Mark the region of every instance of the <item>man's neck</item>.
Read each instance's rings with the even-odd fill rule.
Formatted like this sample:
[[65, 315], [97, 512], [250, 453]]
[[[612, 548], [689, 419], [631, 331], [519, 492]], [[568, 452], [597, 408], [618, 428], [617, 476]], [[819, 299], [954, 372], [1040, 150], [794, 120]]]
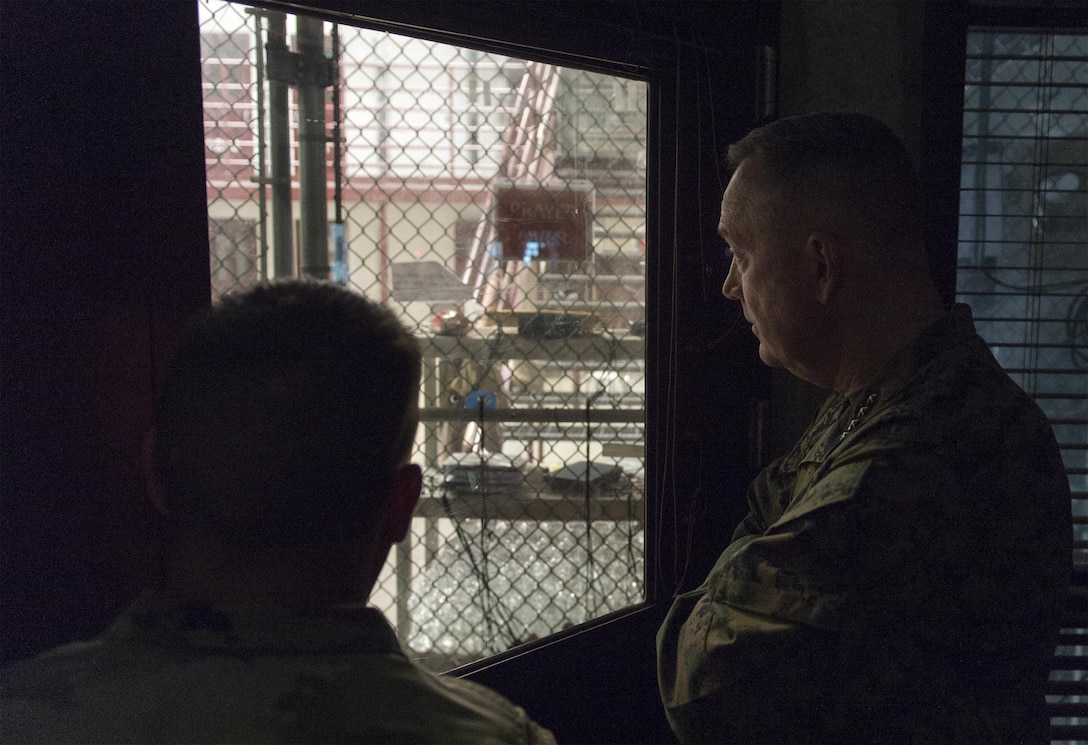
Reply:
[[175, 540], [169, 549], [168, 567], [163, 590], [168, 596], [183, 602], [211, 606], [312, 608], [366, 602], [374, 580], [368, 580], [357, 552], [349, 546], [323, 547], [319, 550], [301, 551], [297, 548], [249, 549], [228, 545], [214, 537], [188, 534]]
[[838, 392], [849, 396], [857, 394], [873, 382], [889, 362], [913, 344], [923, 331], [939, 319], [943, 313], [942, 302], [933, 288], [921, 287], [914, 290], [896, 292], [892, 290], [886, 293], [871, 296], [872, 302], [858, 304], [858, 309], [843, 326], [841, 332], [843, 353], [831, 387]]

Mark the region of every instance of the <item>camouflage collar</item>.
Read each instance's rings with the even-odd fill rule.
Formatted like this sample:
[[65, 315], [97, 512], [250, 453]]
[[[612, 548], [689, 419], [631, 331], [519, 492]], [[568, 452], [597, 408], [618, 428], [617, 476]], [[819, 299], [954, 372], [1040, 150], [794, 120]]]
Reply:
[[828, 444], [832, 446], [841, 443], [858, 427], [880, 402], [889, 402], [895, 399], [895, 394], [903, 390], [922, 368], [947, 350], [967, 342], [970, 338], [976, 335], [971, 309], [967, 304], [956, 304], [946, 309], [945, 313], [927, 328], [902, 352], [886, 363], [873, 381], [859, 392], [849, 397], [841, 397], [842, 402], [838, 405], [853, 414], [838, 436]]
[[106, 634], [105, 643], [139, 641], [165, 647], [244, 655], [262, 654], [311, 653], [318, 654], [403, 653], [391, 626], [377, 609], [359, 605], [306, 610], [256, 607], [233, 608], [221, 607], [202, 607], [174, 602], [155, 593], [148, 593], [138, 599], [118, 620]]
[[900, 389], [926, 365], [943, 353], [952, 348], [965, 343], [976, 335], [971, 308], [965, 304], [956, 304], [946, 309], [944, 314], [928, 327], [905, 349], [882, 367], [880, 373], [861, 391], [849, 397], [850, 404], [855, 412], [865, 408], [871, 409], [877, 398], [887, 399], [891, 393]]

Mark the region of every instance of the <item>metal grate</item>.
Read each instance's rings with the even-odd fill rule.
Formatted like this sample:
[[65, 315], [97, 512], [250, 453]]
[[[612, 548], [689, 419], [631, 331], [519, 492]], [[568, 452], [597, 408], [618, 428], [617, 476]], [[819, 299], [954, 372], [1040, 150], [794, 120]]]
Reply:
[[410, 536], [393, 554], [371, 599], [394, 623], [403, 642], [435, 670], [445, 670], [643, 600], [645, 204], [646, 84], [641, 82], [210, 0], [200, 2], [213, 297], [267, 278], [304, 274], [331, 278], [395, 309], [422, 342], [425, 369], [415, 461], [425, 467], [426, 487]]
[[1056, 656], [1049, 698], [1054, 740], [1088, 742], [1088, 696], [1084, 695], [1088, 671], [1088, 355], [1088, 35], [980, 30], [968, 35], [958, 265], [958, 298], [973, 305], [978, 329], [1007, 371], [1033, 396], [1051, 419], [1063, 456], [1073, 494], [1075, 576], [1067, 623]]

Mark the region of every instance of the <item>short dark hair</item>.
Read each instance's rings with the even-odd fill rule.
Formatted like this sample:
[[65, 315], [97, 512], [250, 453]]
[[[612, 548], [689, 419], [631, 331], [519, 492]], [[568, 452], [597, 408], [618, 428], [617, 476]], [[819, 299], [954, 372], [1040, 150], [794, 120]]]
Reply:
[[900, 140], [885, 124], [869, 116], [853, 113], [817, 113], [782, 119], [754, 130], [728, 149], [729, 168], [735, 169], [746, 159], [757, 155], [785, 201], [809, 205], [862, 231], [875, 248], [904, 245], [922, 247], [922, 194], [918, 174], [911, 157]]
[[421, 365], [418, 343], [391, 311], [341, 286], [309, 280], [262, 284], [242, 294], [228, 296], [189, 326], [180, 341], [157, 396], [155, 411], [157, 464], [163, 492], [178, 523], [214, 533], [230, 541], [253, 545], [348, 539], [365, 532], [397, 469], [410, 455], [417, 426]]

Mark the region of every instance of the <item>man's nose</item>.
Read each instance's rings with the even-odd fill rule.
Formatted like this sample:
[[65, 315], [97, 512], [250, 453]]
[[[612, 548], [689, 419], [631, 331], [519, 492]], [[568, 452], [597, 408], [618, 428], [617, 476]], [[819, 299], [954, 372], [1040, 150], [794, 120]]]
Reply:
[[740, 301], [740, 285], [735, 268], [735, 263], [731, 262], [727, 276], [722, 287], [722, 293], [727, 299]]

